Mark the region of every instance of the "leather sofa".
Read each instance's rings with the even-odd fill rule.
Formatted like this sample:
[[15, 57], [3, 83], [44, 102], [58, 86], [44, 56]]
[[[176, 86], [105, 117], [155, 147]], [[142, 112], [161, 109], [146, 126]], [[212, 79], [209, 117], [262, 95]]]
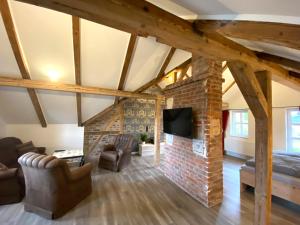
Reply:
[[0, 205], [14, 203], [19, 202], [23, 199], [25, 192], [25, 183], [22, 169], [18, 163], [17, 159], [23, 154], [27, 152], [33, 151], [45, 154], [45, 148], [37, 148], [30, 142], [23, 144], [21, 140], [17, 138], [13, 137], [7, 137], [0, 139]]
[[134, 147], [135, 141], [132, 135], [126, 134], [119, 134], [121, 135], [117, 135], [115, 139], [113, 144], [104, 146], [103, 151], [100, 155], [99, 164], [99, 168], [102, 168], [110, 170], [117, 172], [122, 170], [124, 168], [130, 164], [131, 160], [131, 151], [132, 153]]
[[26, 194], [24, 204], [24, 210], [26, 211], [35, 213], [48, 219], [54, 219], [63, 215], [91, 193], [92, 189], [91, 180], [91, 172], [92, 166], [88, 163], [81, 167], [71, 170], [69, 168], [66, 161], [52, 156], [47, 156], [30, 152], [21, 156], [18, 160], [19, 163], [22, 167], [24, 173], [26, 184]]

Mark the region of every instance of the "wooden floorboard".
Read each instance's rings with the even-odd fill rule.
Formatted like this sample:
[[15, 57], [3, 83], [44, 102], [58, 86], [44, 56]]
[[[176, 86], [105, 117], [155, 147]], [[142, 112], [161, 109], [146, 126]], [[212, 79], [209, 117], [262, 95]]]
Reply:
[[[162, 174], [157, 168], [153, 167], [153, 159], [135, 156], [134, 155], [131, 166], [120, 173], [114, 173], [103, 170], [95, 170], [93, 176], [93, 194], [64, 216], [54, 221], [50, 221], [31, 213], [24, 212], [22, 203], [0, 206], [0, 225], [7, 225], [108, 225], [194, 225], [205, 224], [210, 225], [215, 224], [230, 225], [235, 224], [248, 225], [252, 224], [253, 219], [254, 201], [254, 196], [253, 191], [247, 191], [240, 195], [239, 190], [239, 168], [243, 162], [232, 158], [226, 157], [224, 161], [224, 200], [222, 204], [214, 208], [208, 209], [196, 201], [176, 186], [166, 178]], [[275, 198], [272, 204], [272, 224], [277, 225], [286, 225], [299, 224], [300, 218], [300, 206]]]

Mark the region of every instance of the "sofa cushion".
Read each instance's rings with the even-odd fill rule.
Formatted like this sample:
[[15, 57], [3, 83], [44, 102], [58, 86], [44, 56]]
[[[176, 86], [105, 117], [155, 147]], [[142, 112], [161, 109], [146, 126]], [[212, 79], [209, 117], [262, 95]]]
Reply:
[[17, 145], [16, 148], [19, 156], [20, 156], [26, 153], [31, 152], [37, 152], [37, 150], [35, 146], [33, 144], [31, 140], [30, 142], [28, 142], [21, 144]]
[[101, 154], [101, 158], [111, 161], [116, 161], [117, 157], [118, 156], [116, 151], [106, 151], [102, 153]]
[[111, 144], [107, 144], [109, 145], [104, 145], [103, 147], [103, 151], [115, 151], [116, 150], [115, 145]]

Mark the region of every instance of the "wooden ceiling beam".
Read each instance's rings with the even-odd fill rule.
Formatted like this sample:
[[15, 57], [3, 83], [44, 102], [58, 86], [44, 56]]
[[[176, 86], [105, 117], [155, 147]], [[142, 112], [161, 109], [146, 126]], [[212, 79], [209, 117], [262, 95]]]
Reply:
[[[74, 58], [75, 74], [75, 81], [77, 85], [81, 85], [81, 54], [80, 49], [81, 51], [80, 38], [80, 21], [79, 17], [73, 16], [72, 17], [72, 23], [73, 43]], [[81, 98], [81, 93], [76, 93], [77, 113], [78, 126], [82, 126], [82, 117]]]
[[20, 87], [27, 88], [46, 90], [59, 91], [65, 92], [80, 93], [100, 95], [109, 96], [114, 96], [132, 98], [157, 99], [156, 95], [147, 94], [143, 93], [138, 93], [127, 91], [115, 90], [106, 88], [94, 87], [84, 86], [72, 84], [54, 83], [55, 82], [39, 81], [35, 80], [23, 79], [13, 78], [0, 76], [0, 86]]
[[258, 52], [255, 54], [259, 57], [258, 58], [274, 63], [278, 64], [282, 66], [291, 71], [293, 71], [299, 73], [300, 73], [300, 62], [298, 61], [293, 60], [286, 58], [274, 55], [262, 52]]
[[[125, 88], [126, 80], [130, 66], [130, 65], [132, 61], [135, 46], [137, 38], [137, 35], [133, 34], [131, 34], [127, 50], [124, 62], [120, 79], [118, 86], [118, 90], [122, 90]], [[116, 97], [115, 99], [115, 103], [113, 104], [117, 104], [119, 101], [119, 97]]]
[[267, 63], [257, 58], [255, 54], [250, 50], [238, 44], [223, 37], [209, 34], [201, 30], [201, 25], [197, 22], [191, 23], [168, 12], [146, 1], [118, 0], [106, 0], [98, 1], [92, 0], [88, 1], [84, 0], [75, 0], [71, 1], [67, 0], [17, 0], [28, 3], [55, 10], [82, 18], [117, 29], [142, 36], [151, 36], [156, 37], [159, 42], [167, 44], [176, 48], [185, 50], [197, 55], [201, 55], [215, 60], [228, 61], [232, 61], [239, 60], [247, 63], [257, 70], [266, 70], [272, 73], [274, 79], [295, 89], [300, 90], [300, 80], [289, 77], [288, 71], [275, 64]]
[[172, 49], [170, 49], [168, 54], [163, 63], [159, 72], [156, 77], [159, 79], [160, 79], [164, 76], [165, 72], [165, 71], [171, 60], [176, 50], [176, 48], [172, 47], [170, 48]]
[[277, 45], [291, 48], [300, 50], [300, 39], [299, 41], [300, 33], [300, 25], [289, 24], [281, 23], [268, 22], [248, 21], [217, 20], [198, 20], [197, 25], [203, 30], [210, 32], [214, 31], [228, 37], [236, 38], [254, 41], [258, 41]]
[[[0, 9], [3, 21], [12, 49], [22, 77], [24, 79], [31, 79], [24, 55], [23, 55], [21, 46], [18, 37], [10, 10], [7, 0], [1, 0], [0, 3]], [[37, 95], [35, 90], [33, 89], [28, 88], [27, 90], [37, 116], [39, 120], [42, 127], [47, 127], [47, 123], [45, 118]]]
[[230, 61], [232, 62], [227, 62], [228, 67], [230, 70], [233, 77], [245, 99], [254, 116], [258, 119], [258, 118], [263, 119], [267, 117], [268, 117], [268, 104], [261, 88], [259, 82], [256, 77], [252, 68], [245, 63], [244, 63], [240, 61]]

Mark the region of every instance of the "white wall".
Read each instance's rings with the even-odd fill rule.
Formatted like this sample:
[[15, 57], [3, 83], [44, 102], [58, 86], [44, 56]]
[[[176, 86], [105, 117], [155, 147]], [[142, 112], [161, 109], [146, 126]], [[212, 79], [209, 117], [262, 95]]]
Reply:
[[[273, 112], [273, 151], [280, 150], [286, 150], [286, 109], [292, 107], [296, 106], [300, 106], [300, 93], [294, 90], [280, 84], [276, 82], [272, 82], [273, 96], [272, 94]], [[225, 146], [225, 150], [241, 154], [250, 156], [254, 156], [255, 152], [255, 121], [253, 116], [250, 110], [249, 111], [249, 134], [248, 138], [242, 138], [234, 137], [230, 136], [230, 119], [229, 117], [228, 126], [226, 131]], [[226, 96], [223, 97], [223, 101], [229, 103], [229, 109], [250, 109], [249, 108], [237, 86], [235, 85]]]
[[[255, 152], [255, 123], [254, 116], [249, 109], [249, 123], [248, 138], [242, 138], [230, 136], [230, 117], [228, 122], [228, 126], [226, 130], [225, 145], [225, 150], [249, 156], [254, 156]], [[273, 108], [273, 151], [279, 151], [277, 150], [286, 151], [286, 108]]]
[[6, 123], [0, 119], [0, 138], [2, 138], [6, 136]]
[[57, 149], [74, 149], [83, 148], [84, 131], [84, 127], [78, 127], [77, 124], [48, 124], [47, 128], [43, 128], [38, 124], [7, 124], [6, 129], [6, 136], [14, 136], [20, 138], [23, 142], [32, 141], [35, 146], [41, 146], [47, 148], [47, 153], [50, 154]]

